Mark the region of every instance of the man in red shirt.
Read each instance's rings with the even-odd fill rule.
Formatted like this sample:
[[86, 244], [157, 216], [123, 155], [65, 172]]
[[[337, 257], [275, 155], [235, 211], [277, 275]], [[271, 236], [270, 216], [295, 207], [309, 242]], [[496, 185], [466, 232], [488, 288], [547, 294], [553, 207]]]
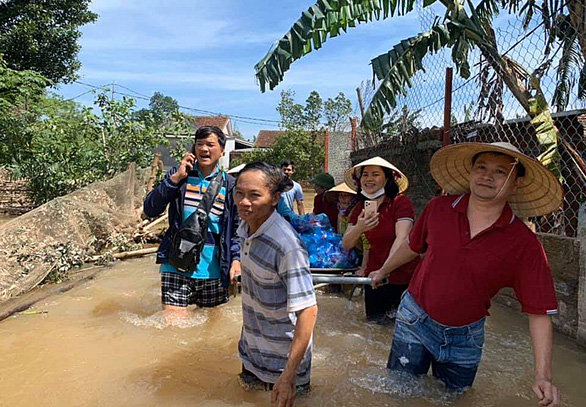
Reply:
[[387, 367], [392, 370], [403, 371], [418, 375], [427, 373], [431, 364], [433, 373], [450, 388], [462, 391], [472, 385], [481, 357], [484, 340], [484, 324], [493, 297], [504, 287], [513, 287], [524, 312], [528, 313], [535, 363], [535, 379], [533, 389], [542, 405], [559, 405], [559, 392], [552, 382], [552, 360], [553, 330], [550, 315], [557, 313], [557, 303], [551, 274], [543, 248], [538, 239], [517, 216], [526, 217], [545, 215], [557, 209], [562, 201], [562, 188], [556, 177], [537, 161], [525, 155], [508, 143], [464, 143], [441, 148], [431, 160], [431, 173], [444, 190], [454, 195], [434, 198], [426, 207], [414, 226], [408, 238], [380, 269], [371, 273], [373, 289], [403, 264], [425, 252], [425, 257], [416, 270], [398, 311], [393, 341]]

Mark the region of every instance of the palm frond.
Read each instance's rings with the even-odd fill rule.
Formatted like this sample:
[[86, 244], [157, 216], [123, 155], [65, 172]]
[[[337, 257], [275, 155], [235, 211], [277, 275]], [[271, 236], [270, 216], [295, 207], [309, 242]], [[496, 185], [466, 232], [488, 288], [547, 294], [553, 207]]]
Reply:
[[367, 127], [380, 121], [385, 114], [390, 114], [393, 108], [397, 106], [397, 96], [406, 94], [406, 88], [412, 86], [411, 79], [418, 71], [424, 71], [422, 60], [427, 54], [432, 54], [445, 47], [453, 46], [454, 31], [460, 30], [451, 23], [436, 25], [426, 32], [402, 41], [394, 46], [390, 51], [375, 58], [371, 62], [373, 73], [381, 82], [366, 111], [362, 124]]
[[266, 84], [272, 91], [283, 79], [284, 74], [293, 62], [314, 50], [321, 48], [322, 44], [327, 41], [328, 37], [335, 37], [360, 23], [366, 23], [387, 18], [396, 15], [403, 15], [413, 10], [415, 0], [319, 0], [302, 14], [289, 31], [279, 40], [274, 43], [268, 52], [255, 66], [256, 75], [262, 92], [266, 91]]

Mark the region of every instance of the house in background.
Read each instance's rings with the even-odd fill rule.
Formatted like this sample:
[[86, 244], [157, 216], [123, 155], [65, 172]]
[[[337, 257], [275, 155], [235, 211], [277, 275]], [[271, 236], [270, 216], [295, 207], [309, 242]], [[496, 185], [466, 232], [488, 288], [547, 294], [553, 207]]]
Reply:
[[155, 151], [160, 152], [165, 171], [179, 163], [170, 155], [169, 151], [173, 149], [178, 143], [182, 143], [185, 140], [193, 141], [194, 134], [199, 127], [208, 126], [216, 126], [220, 128], [226, 136], [225, 154], [220, 158], [220, 165], [225, 169], [231, 168], [231, 160], [232, 152], [243, 149], [249, 149], [255, 146], [253, 142], [245, 140], [235, 137], [231, 120], [229, 116], [186, 116], [187, 122], [191, 130], [189, 134], [173, 135], [167, 135], [166, 137], [170, 143], [170, 146], [160, 146]]
[[260, 130], [257, 136], [255, 144], [255, 148], [271, 148], [277, 138], [286, 134], [286, 131], [262, 130]]

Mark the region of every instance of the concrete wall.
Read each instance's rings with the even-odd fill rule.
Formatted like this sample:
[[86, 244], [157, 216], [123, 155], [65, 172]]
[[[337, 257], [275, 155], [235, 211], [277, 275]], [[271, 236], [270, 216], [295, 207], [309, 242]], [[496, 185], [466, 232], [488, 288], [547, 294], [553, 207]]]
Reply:
[[[554, 280], [555, 288], [558, 301], [558, 314], [553, 317], [554, 326], [559, 331], [573, 338], [578, 337], [580, 276], [581, 272], [580, 249], [580, 243], [577, 239], [549, 234], [538, 234], [546, 252]], [[520, 306], [516, 299], [512, 289], [503, 289], [493, 301], [509, 306], [514, 309], [520, 310]]]

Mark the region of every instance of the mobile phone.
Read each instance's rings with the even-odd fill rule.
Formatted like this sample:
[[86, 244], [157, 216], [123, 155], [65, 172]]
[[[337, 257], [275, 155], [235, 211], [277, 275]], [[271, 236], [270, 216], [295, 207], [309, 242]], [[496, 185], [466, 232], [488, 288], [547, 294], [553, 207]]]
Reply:
[[375, 214], [377, 211], [377, 201], [371, 200], [366, 200], [364, 203], [364, 208], [365, 216], [369, 216], [371, 214]]

